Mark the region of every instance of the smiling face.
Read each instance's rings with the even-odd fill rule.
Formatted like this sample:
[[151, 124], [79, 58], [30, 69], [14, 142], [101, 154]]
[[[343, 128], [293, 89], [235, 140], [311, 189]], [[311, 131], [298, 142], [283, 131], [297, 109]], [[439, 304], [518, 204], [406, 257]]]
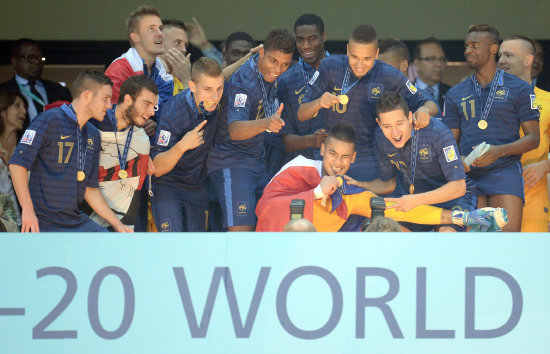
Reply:
[[402, 148], [406, 143], [410, 139], [413, 127], [412, 120], [412, 112], [409, 112], [407, 117], [401, 108], [395, 110], [379, 114], [377, 121], [385, 137], [397, 148]]
[[26, 112], [27, 112], [24, 101], [18, 96], [16, 96], [15, 101], [4, 111], [0, 112], [4, 125], [6, 129], [12, 128], [16, 130], [21, 130], [26, 117]]
[[202, 101], [204, 109], [210, 112], [215, 110], [223, 95], [224, 79], [222, 75], [216, 77], [212, 77], [204, 73], [201, 73], [196, 81], [194, 80], [189, 81], [189, 87], [194, 96], [197, 108], [200, 108], [200, 104]]
[[349, 59], [349, 65], [356, 78], [360, 78], [367, 74], [370, 69], [375, 65], [375, 61], [378, 57], [379, 52], [377, 43], [371, 43], [365, 44], [361, 43], [357, 43], [350, 39], [347, 46], [347, 55]]
[[162, 23], [159, 17], [152, 15], [146, 15], [140, 20], [137, 32], [130, 34], [134, 46], [140, 55], [155, 56], [161, 55], [165, 52], [164, 43], [164, 39], [162, 31]]
[[469, 67], [476, 70], [482, 68], [486, 64], [491, 62], [491, 60], [495, 60], [495, 55], [498, 51], [498, 44], [493, 43], [489, 34], [484, 32], [470, 32], [466, 38], [465, 43], [465, 49], [464, 53], [467, 65]]
[[258, 69], [262, 75], [265, 81], [269, 82], [273, 82], [290, 67], [291, 62], [292, 58], [292, 53], [285, 53], [281, 51], [273, 49], [274, 50], [264, 50], [264, 48], [260, 48], [259, 52], [258, 63]]
[[356, 155], [355, 144], [350, 142], [346, 142], [329, 136], [321, 146], [320, 152], [323, 157], [322, 168], [323, 175], [332, 176], [342, 175], [346, 174], [350, 166], [355, 160]]
[[127, 94], [124, 99], [124, 104], [128, 105], [128, 107], [124, 112], [124, 117], [127, 122], [139, 127], [142, 127], [150, 117], [154, 116], [155, 112], [158, 102], [158, 96], [152, 92], [146, 89], [142, 89], [137, 96], [134, 102], [129, 94]]
[[321, 33], [316, 25], [302, 25], [295, 28], [296, 42], [296, 47], [299, 54], [305, 62], [317, 68], [320, 64], [320, 62], [324, 56], [324, 44], [326, 40], [326, 33]]

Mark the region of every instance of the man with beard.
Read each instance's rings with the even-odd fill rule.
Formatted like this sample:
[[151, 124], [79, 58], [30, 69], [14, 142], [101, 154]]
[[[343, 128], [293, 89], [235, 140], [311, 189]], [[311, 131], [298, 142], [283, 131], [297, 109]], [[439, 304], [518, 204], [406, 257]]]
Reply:
[[203, 57], [193, 64], [189, 88], [168, 100], [159, 113], [160, 121], [157, 134], [155, 147], [152, 153], [155, 164], [155, 177], [153, 181], [154, 194], [152, 200], [153, 213], [156, 227], [160, 232], [198, 232], [207, 230], [209, 201], [206, 183], [206, 160], [216, 132], [223, 104], [222, 100], [224, 83], [221, 67], [214, 59]]
[[[107, 111], [103, 121], [92, 121], [100, 131], [101, 139], [101, 151], [99, 161], [99, 185], [105, 199], [110, 207], [124, 224], [133, 228], [135, 223], [140, 204], [140, 193], [146, 193], [145, 179], [149, 169], [151, 175], [153, 171], [153, 165], [149, 157], [150, 145], [148, 136], [142, 128], [147, 120], [154, 115], [158, 102], [158, 91], [154, 81], [149, 77], [142, 75], [129, 77], [122, 85], [117, 105]], [[90, 217], [99, 224], [103, 226], [108, 226], [107, 222], [97, 213], [93, 212]]]
[[[298, 62], [282, 75], [278, 82], [278, 93], [280, 102], [284, 104], [283, 115], [285, 119], [285, 125], [280, 132], [284, 144], [284, 148], [288, 154], [286, 160], [290, 160], [299, 155], [312, 159], [319, 156], [319, 149], [326, 136], [326, 131], [320, 127], [321, 119], [317, 114], [314, 118], [304, 122], [299, 121], [297, 117], [297, 111], [306, 91], [307, 84], [318, 69], [323, 59], [330, 54], [323, 49], [326, 38], [323, 20], [315, 14], [304, 14], [297, 19], [294, 25], [294, 30], [296, 38], [296, 47], [300, 57]], [[322, 111], [321, 115], [326, 113]], [[281, 166], [274, 172], [279, 170]]]
[[127, 232], [132, 230], [122, 224], [106, 203], [99, 189], [98, 180], [99, 157], [101, 140], [100, 135], [96, 128], [87, 122], [92, 118], [102, 120], [111, 106], [112, 84], [111, 80], [101, 73], [93, 71], [84, 71], [76, 79], [73, 86], [74, 100], [69, 106], [65, 105], [44, 112], [35, 118], [24, 134], [9, 162], [13, 185], [22, 209], [22, 232], [84, 232], [107, 231], [84, 214], [78, 207], [84, 200], [118, 232]]
[[[464, 166], [468, 176], [472, 178], [478, 190], [478, 207], [501, 207], [507, 210], [510, 221], [504, 230], [517, 232], [521, 230], [524, 193], [520, 155], [535, 148], [539, 145], [539, 115], [532, 87], [525, 81], [498, 68], [495, 57], [499, 49], [499, 32], [489, 25], [476, 25], [470, 27], [465, 42], [465, 56], [467, 65], [475, 71], [471, 77], [450, 89], [446, 96], [443, 120], [453, 133], [463, 157], [469, 155], [476, 147], [484, 142], [490, 145], [489, 149], [474, 160], [471, 166]], [[520, 138], [520, 126], [525, 134]]]

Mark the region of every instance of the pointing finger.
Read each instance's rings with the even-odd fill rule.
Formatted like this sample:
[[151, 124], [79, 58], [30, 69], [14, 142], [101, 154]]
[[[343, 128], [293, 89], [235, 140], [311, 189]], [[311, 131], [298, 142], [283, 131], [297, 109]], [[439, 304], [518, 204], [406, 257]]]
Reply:
[[202, 129], [207, 122], [207, 120], [205, 120], [198, 125], [196, 126], [198, 127], [195, 127], [194, 131], [198, 131]]

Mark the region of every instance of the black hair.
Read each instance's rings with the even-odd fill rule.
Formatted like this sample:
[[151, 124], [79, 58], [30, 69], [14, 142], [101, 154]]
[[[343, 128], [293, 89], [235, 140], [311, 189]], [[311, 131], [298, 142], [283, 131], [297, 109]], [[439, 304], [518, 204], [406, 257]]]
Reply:
[[423, 45], [428, 44], [435, 44], [442, 48], [441, 42], [436, 38], [432, 36], [425, 39], [416, 45], [414, 49], [414, 59], [420, 59], [421, 57], [421, 49]]
[[158, 96], [158, 89], [154, 81], [150, 77], [143, 75], [139, 75], [137, 76], [133, 76], [124, 81], [120, 89], [118, 103], [123, 103], [125, 95], [129, 94], [134, 102], [143, 89], [145, 89]]
[[309, 14], [304, 14], [299, 17], [298, 18], [295, 22], [294, 27], [294, 32], [296, 32], [296, 28], [300, 26], [308, 25], [312, 25], [316, 26], [318, 30], [321, 35], [325, 32], [324, 27], [324, 23], [322, 19], [322, 18], [317, 15], [308, 13]]
[[264, 49], [266, 52], [272, 50], [277, 50], [282, 52], [286, 54], [293, 54], [295, 47], [295, 40], [288, 30], [282, 29], [276, 29], [269, 32], [266, 39], [264, 43]]
[[396, 92], [390, 91], [384, 91], [380, 96], [377, 103], [376, 112], [377, 117], [379, 117], [379, 114], [393, 111], [399, 109], [403, 111], [407, 117], [409, 113], [409, 109], [408, 105], [400, 94]]
[[226, 51], [232, 42], [241, 40], [244, 41], [251, 43], [252, 47], [256, 46], [255, 45], [255, 42], [252, 36], [249, 34], [241, 31], [232, 33], [226, 38], [225, 43]]
[[401, 60], [405, 60], [410, 63], [410, 54], [408, 49], [406, 45], [400, 40], [396, 38], [389, 38], [384, 40], [380, 41], [379, 46], [379, 54], [382, 54], [386, 52], [394, 52], [398, 55]]
[[481, 24], [479, 25], [471, 25], [468, 29], [468, 33], [477, 32], [483, 32], [488, 34], [492, 40], [493, 44], [498, 44], [499, 42], [499, 32], [495, 28], [490, 25], [486, 24]]
[[359, 26], [355, 28], [350, 37], [350, 41], [357, 43], [364, 44], [369, 44], [373, 43], [378, 44], [378, 38], [376, 30], [370, 25], [365, 24]]
[[108, 85], [112, 87], [113, 84], [110, 78], [101, 73], [97, 71], [91, 70], [85, 70], [78, 75], [73, 84], [72, 89], [72, 94], [74, 98], [79, 97], [84, 91], [89, 90], [95, 92], [101, 86]]

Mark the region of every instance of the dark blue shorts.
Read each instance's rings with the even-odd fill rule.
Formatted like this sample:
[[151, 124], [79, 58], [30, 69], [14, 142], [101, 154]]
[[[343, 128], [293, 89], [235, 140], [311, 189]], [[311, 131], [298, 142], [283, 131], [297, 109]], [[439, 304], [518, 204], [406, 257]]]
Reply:
[[68, 227], [53, 224], [48, 222], [44, 220], [39, 220], [39, 228], [40, 232], [110, 232], [107, 228], [101, 226], [88, 217], [78, 226]]
[[203, 232], [207, 231], [209, 199], [206, 185], [199, 187], [193, 191], [185, 191], [174, 187], [157, 184], [153, 186], [152, 208], [155, 224], [159, 232]]
[[217, 170], [211, 173], [209, 177], [213, 184], [223, 212], [223, 228], [235, 226], [255, 226], [257, 221], [255, 213], [255, 207], [267, 182], [265, 171], [258, 172], [241, 168], [229, 168], [221, 170]]
[[495, 168], [490, 170], [484, 170], [483, 172], [471, 171], [468, 175], [474, 182], [478, 190], [478, 194], [488, 196], [495, 195], [508, 194], [518, 196], [524, 201], [524, 187], [522, 175], [522, 168], [520, 162]]
[[[470, 192], [468, 192], [463, 196], [450, 201], [433, 205], [440, 208], [448, 210], [455, 210], [468, 211], [470, 212], [476, 209], [477, 205], [477, 194]], [[427, 225], [417, 224], [405, 222], [400, 222], [401, 225], [414, 232], [431, 231], [434, 229], [434, 225]], [[467, 229], [462, 226], [452, 224], [440, 225], [443, 226], [447, 226], [452, 228], [458, 232], [463, 232]]]

